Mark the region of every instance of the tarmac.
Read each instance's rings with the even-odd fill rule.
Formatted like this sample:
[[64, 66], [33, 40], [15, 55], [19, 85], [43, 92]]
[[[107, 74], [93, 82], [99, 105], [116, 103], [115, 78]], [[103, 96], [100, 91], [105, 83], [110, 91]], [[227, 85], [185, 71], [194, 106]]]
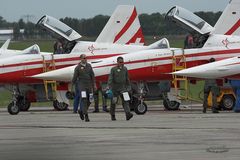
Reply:
[[149, 106], [149, 111], [144, 115], [135, 115], [130, 121], [126, 121], [124, 113], [120, 105], [116, 114], [117, 121], [111, 121], [109, 113], [89, 113], [90, 122], [81, 121], [78, 114], [73, 114], [72, 111], [54, 111], [49, 107], [33, 107], [27, 112], [22, 112], [15, 116], [9, 115], [5, 108], [0, 108], [0, 160], [70, 160], [132, 160], [227, 160], [239, 160], [240, 154], [240, 115], [231, 111], [222, 111], [218, 114], [212, 114], [210, 110], [205, 114], [202, 113], [200, 106], [184, 106], [178, 111], [165, 111], [162, 106]]

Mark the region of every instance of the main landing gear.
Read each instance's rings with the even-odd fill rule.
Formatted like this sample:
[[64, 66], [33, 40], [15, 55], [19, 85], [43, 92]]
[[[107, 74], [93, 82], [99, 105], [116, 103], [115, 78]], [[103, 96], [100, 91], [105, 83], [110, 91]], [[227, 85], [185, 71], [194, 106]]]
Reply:
[[62, 111], [67, 110], [69, 105], [68, 104], [64, 102], [59, 102], [57, 99], [53, 101], [53, 106], [55, 110]]
[[21, 111], [28, 111], [29, 107], [30, 109], [31, 104], [27, 99], [26, 97], [21, 94], [18, 86], [16, 85], [17, 86], [13, 86], [12, 97], [12, 102], [8, 105], [7, 109], [8, 107], [8, 113], [12, 115], [16, 115], [17, 114]]
[[9, 114], [14, 115], [18, 114], [21, 111], [28, 111], [31, 105], [31, 104], [27, 99], [27, 98], [22, 95], [21, 94], [19, 90], [19, 87], [17, 86], [13, 86], [12, 97], [12, 102], [7, 106]]

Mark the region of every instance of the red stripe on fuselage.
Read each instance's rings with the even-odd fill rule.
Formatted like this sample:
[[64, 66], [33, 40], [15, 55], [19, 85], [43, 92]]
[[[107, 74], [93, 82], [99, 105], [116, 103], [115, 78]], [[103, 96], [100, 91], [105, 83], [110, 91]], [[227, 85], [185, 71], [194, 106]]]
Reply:
[[113, 43], [114, 43], [121, 38], [121, 37], [128, 29], [132, 24], [137, 16], [136, 8], [134, 6], [134, 9], [131, 15], [131, 16], [125, 25], [122, 29], [116, 36]]
[[233, 63], [225, 65], [223, 66], [227, 66], [238, 65], [240, 64], [240, 62], [237, 62]]
[[232, 35], [240, 26], [240, 18], [232, 27], [232, 28], [228, 30], [225, 34], [226, 35]]
[[[224, 50], [218, 51], [206, 52], [189, 54], [185, 54], [185, 56], [189, 58], [190, 57], [198, 57], [203, 56], [218, 55], [230, 53], [237, 53], [239, 52], [240, 54], [240, 49], [235, 49], [233, 50]], [[166, 57], [154, 58], [150, 59], [138, 60], [128, 62], [124, 62], [124, 64], [132, 64], [136, 63], [149, 62], [154, 61], [167, 60], [172, 59], [172, 56], [170, 56]], [[108, 65], [97, 66], [92, 68], [100, 68], [104, 67], [113, 66], [117, 64], [106, 64]]]
[[[12, 64], [0, 66], [0, 68], [14, 67], [21, 66], [32, 65], [43, 64], [43, 63], [42, 59], [41, 61], [28, 62], [20, 63], [22, 62], [18, 63]], [[90, 60], [101, 59], [110, 57], [124, 54], [126, 53], [120, 53], [118, 54], [109, 54], [99, 55], [87, 56], [87, 59]], [[63, 62], [74, 61], [79, 60], [80, 62], [79, 56], [75, 57], [67, 58], [61, 58], [55, 59], [55, 63], [58, 62]], [[46, 61], [48, 61], [47, 59]], [[49, 61], [51, 61], [50, 59]]]
[[[31, 78], [29, 77], [38, 74], [43, 73], [43, 68], [35, 68], [33, 69], [29, 68], [29, 70], [26, 66], [26, 69], [21, 70], [17, 71], [13, 71], [5, 73], [0, 74], [0, 83], [31, 83], [44, 82], [41, 80], [37, 80], [33, 78]], [[34, 62], [30, 62], [14, 64], [2, 66], [0, 66], [0, 70], [2, 68], [11, 67], [24, 66], [37, 64], [41, 64], [44, 62], [42, 61], [36, 61]], [[120, 53], [118, 54], [111, 54], [92, 56], [88, 56], [88, 60], [93, 60], [97, 59], [106, 58], [123, 54], [125, 53]], [[64, 62], [76, 60], [79, 60], [79, 56], [76, 57], [56, 59], [55, 58], [55, 62]], [[57, 64], [56, 69], [59, 69], [73, 65], [74, 64], [64, 64], [62, 65], [58, 65]]]
[[[232, 49], [230, 50], [221, 50], [217, 51], [203, 52], [199, 53], [185, 54], [186, 57], [195, 57], [204, 56], [217, 55], [233, 53], [240, 53], [240, 49]], [[21, 66], [32, 65], [37, 64], [41, 64], [44, 62], [42, 61], [36, 61], [34, 62], [29, 62], [13, 64], [8, 65], [0, 66], [0, 68], [12, 67]], [[111, 57], [114, 56], [121, 55], [125, 53], [120, 53], [118, 54], [109, 54], [92, 56], [88, 56], [88, 60], [98, 59]], [[79, 57], [73, 57], [69, 58], [63, 58], [55, 59], [55, 62], [64, 62], [76, 60], [79, 60]], [[168, 56], [170, 57], [164, 57], [165, 59], [172, 58], [172, 56]], [[154, 60], [156, 59], [152, 59], [150, 60]], [[143, 61], [145, 61], [144, 59]]]
[[225, 50], [211, 51], [198, 53], [186, 54], [184, 55], [187, 57], [196, 57], [205, 56], [218, 55], [225, 54], [236, 53], [240, 53], [240, 49], [227, 49], [229, 50]]
[[39, 68], [35, 69], [28, 69], [26, 73], [24, 70], [18, 71], [16, 71], [9, 73], [0, 74], [0, 83], [2, 84], [21, 83], [34, 83], [43, 82], [43, 80], [39, 80], [28, 77], [28, 76], [37, 74], [42, 73], [43, 69], [42, 68]]
[[[33, 68], [35, 69], [31, 69], [16, 71], [0, 74], [0, 83], [3, 84], [8, 83], [6, 84], [13, 83], [34, 83], [43, 82], [43, 80], [38, 80], [34, 78], [31, 78], [31, 76], [36, 75], [42, 73], [43, 73], [43, 68]], [[67, 67], [70, 65], [60, 65], [62, 66], [59, 66], [55, 69], [65, 68], [63, 67]]]

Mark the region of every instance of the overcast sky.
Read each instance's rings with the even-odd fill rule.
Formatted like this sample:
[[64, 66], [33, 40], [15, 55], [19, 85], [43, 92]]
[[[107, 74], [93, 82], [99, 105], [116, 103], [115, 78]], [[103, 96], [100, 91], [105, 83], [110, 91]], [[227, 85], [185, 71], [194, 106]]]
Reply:
[[98, 14], [111, 15], [117, 5], [122, 4], [131, 4], [136, 6], [139, 14], [144, 13], [152, 13], [156, 12], [165, 13], [174, 5], [178, 5], [187, 9], [191, 11], [211, 11], [215, 12], [219, 11], [223, 11], [227, 4], [228, 4], [229, 0], [0, 0], [0, 15], [5, 19], [10, 22], [17, 21], [21, 18], [23, 18], [27, 15], [31, 15], [31, 21], [36, 22], [42, 16], [46, 14], [58, 18], [70, 17], [75, 18], [88, 18], [93, 17]]

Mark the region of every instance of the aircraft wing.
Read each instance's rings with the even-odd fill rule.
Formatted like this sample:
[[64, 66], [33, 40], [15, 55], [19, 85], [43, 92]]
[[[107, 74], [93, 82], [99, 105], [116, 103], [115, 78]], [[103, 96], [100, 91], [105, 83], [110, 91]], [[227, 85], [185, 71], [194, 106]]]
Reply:
[[240, 57], [234, 57], [222, 60], [221, 60], [214, 62], [190, 68], [178, 71], [171, 73], [180, 76], [192, 77], [197, 78], [201, 78], [214, 79], [227, 77], [236, 75], [240, 73]]

